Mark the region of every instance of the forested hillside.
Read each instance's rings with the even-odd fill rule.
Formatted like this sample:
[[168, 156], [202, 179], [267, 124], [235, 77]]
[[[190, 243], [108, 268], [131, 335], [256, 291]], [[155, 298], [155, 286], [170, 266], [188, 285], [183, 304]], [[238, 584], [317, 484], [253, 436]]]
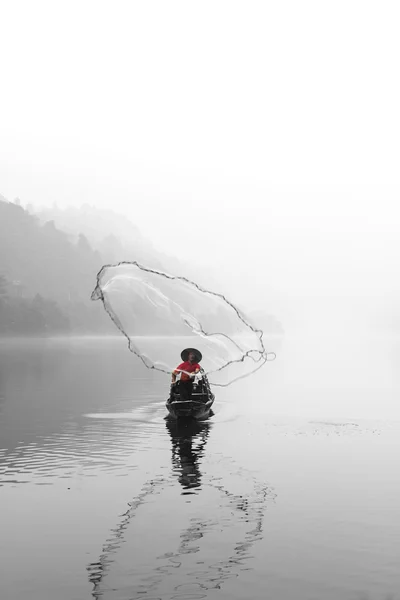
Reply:
[[94, 286], [96, 274], [103, 264], [103, 257], [91, 248], [86, 238], [82, 234], [74, 244], [65, 233], [57, 229], [52, 221], [40, 225], [39, 219], [20, 206], [0, 199], [0, 334], [42, 334], [75, 332], [86, 333], [108, 333], [112, 328], [100, 305], [90, 302], [90, 294]]
[[[24, 209], [18, 201], [11, 203], [0, 196], [0, 335], [59, 335], [66, 334], [95, 335], [116, 334], [116, 330], [100, 302], [92, 302], [90, 297], [96, 283], [96, 275], [102, 266], [124, 260], [135, 260], [149, 267], [185, 275], [185, 268], [178, 260], [163, 256], [155, 251], [152, 246], [128, 220], [110, 211], [102, 211], [89, 206], [63, 211], [53, 208], [53, 213], [57, 220], [45, 220], [51, 213], [32, 214], [32, 208]], [[158, 318], [151, 305], [138, 307], [136, 334], [164, 334], [163, 320]], [[263, 325], [269, 325], [269, 331], [279, 333], [282, 327], [273, 317], [263, 315]], [[214, 318], [218, 324], [229, 328], [229, 323], [221, 323], [216, 313]], [[187, 330], [181, 329], [176, 334], [183, 334]]]

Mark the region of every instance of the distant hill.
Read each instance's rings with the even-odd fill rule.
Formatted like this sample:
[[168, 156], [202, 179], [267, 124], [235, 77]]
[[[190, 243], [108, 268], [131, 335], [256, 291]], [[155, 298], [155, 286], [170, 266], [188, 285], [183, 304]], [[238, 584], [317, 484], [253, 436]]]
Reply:
[[[111, 211], [100, 210], [85, 204], [81, 209], [73, 208], [62, 210], [56, 207], [41, 210], [35, 215], [31, 206], [23, 208], [19, 201], [9, 202], [0, 196], [0, 335], [109, 334], [116, 334], [116, 329], [103, 309], [101, 302], [91, 302], [90, 297], [96, 282], [96, 275], [104, 264], [114, 264], [121, 261], [135, 260], [148, 267], [191, 278], [191, 269], [189, 265], [156, 251], [152, 245], [128, 219]], [[137, 334], [164, 334], [165, 324], [157, 319], [151, 305], [138, 308]], [[258, 315], [249, 314], [249, 318], [252, 323], [271, 332], [282, 332], [281, 326], [273, 316], [262, 315], [262, 326]], [[216, 289], [204, 272], [203, 279], [195, 277], [199, 283], [209, 289]], [[231, 324], [222, 322], [222, 316], [216, 313], [214, 317], [218, 325], [230, 330]], [[184, 334], [186, 329], [175, 333]]]
[[90, 302], [90, 295], [95, 283], [95, 275], [101, 267], [104, 260], [100, 253], [92, 249], [86, 238], [81, 234], [74, 243], [67, 234], [57, 229], [53, 221], [42, 224], [37, 217], [29, 213], [18, 204], [8, 202], [2, 199], [0, 205], [0, 333], [9, 335], [16, 334], [44, 334], [74, 332], [89, 333], [112, 331], [112, 327], [102, 308]]
[[[92, 248], [100, 252], [107, 262], [114, 264], [123, 261], [136, 261], [154, 269], [166, 268], [165, 264], [168, 260], [165, 255], [157, 251], [149, 240], [144, 237], [136, 226], [127, 218], [109, 209], [99, 209], [85, 203], [80, 208], [74, 207], [60, 208], [55, 205], [38, 209], [34, 212], [41, 222], [54, 221], [56, 227], [68, 234], [75, 242], [82, 233], [87, 239]], [[33, 211], [32, 206], [27, 206], [28, 210]]]
[[[144, 266], [169, 273], [178, 276], [183, 276], [193, 280], [193, 266], [185, 261], [169, 255], [156, 249], [153, 245], [128, 218], [108, 209], [100, 209], [85, 203], [80, 207], [59, 208], [55, 203], [52, 207], [44, 207], [35, 209], [30, 205], [26, 206], [29, 212], [36, 215], [42, 223], [53, 221], [57, 228], [67, 233], [70, 239], [76, 242], [80, 234], [84, 235], [93, 249], [98, 251], [108, 264], [115, 264], [122, 261], [136, 261]], [[218, 283], [208, 268], [196, 267], [196, 282], [208, 289], [218, 290]]]

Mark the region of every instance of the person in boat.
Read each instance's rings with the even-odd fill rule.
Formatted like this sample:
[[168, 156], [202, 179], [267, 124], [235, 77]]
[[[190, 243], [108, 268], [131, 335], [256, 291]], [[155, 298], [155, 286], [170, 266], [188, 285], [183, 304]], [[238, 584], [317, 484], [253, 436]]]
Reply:
[[184, 401], [190, 400], [192, 393], [194, 376], [199, 372], [201, 368], [199, 364], [202, 358], [201, 354], [198, 350], [191, 348], [182, 351], [181, 356], [183, 361], [172, 373], [172, 378], [171, 387], [175, 384], [178, 373], [180, 373], [180, 381], [179, 388], [181, 400]]

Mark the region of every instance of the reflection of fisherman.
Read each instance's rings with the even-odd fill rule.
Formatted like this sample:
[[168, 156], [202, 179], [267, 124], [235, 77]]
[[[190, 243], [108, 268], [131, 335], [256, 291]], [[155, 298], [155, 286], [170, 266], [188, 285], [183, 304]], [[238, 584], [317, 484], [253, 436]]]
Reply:
[[200, 366], [198, 363], [203, 359], [201, 354], [197, 349], [189, 348], [182, 351], [181, 356], [183, 361], [172, 373], [172, 385], [174, 385], [176, 381], [176, 377], [178, 373], [181, 373], [179, 386], [180, 394], [181, 401], [190, 400], [193, 388], [193, 381], [194, 377], [200, 370]]
[[171, 437], [172, 447], [172, 459], [173, 469], [186, 493], [188, 489], [200, 487], [202, 474], [200, 470], [201, 462], [205, 452], [205, 448], [211, 427], [211, 423], [205, 421], [201, 422], [195, 420], [181, 425], [178, 420], [172, 419], [166, 419], [166, 425]]

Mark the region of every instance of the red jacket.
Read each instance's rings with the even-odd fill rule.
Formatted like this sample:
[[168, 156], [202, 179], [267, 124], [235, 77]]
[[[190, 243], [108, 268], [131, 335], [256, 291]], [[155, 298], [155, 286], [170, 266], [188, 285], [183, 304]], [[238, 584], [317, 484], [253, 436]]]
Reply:
[[[186, 361], [182, 363], [175, 369], [174, 373], [177, 374], [178, 372], [185, 371], [189, 373], [192, 373], [198, 370], [200, 370], [200, 365], [196, 363], [191, 363], [188, 361]], [[190, 376], [183, 372], [181, 374], [181, 380], [184, 381], [188, 381], [192, 378]]]

